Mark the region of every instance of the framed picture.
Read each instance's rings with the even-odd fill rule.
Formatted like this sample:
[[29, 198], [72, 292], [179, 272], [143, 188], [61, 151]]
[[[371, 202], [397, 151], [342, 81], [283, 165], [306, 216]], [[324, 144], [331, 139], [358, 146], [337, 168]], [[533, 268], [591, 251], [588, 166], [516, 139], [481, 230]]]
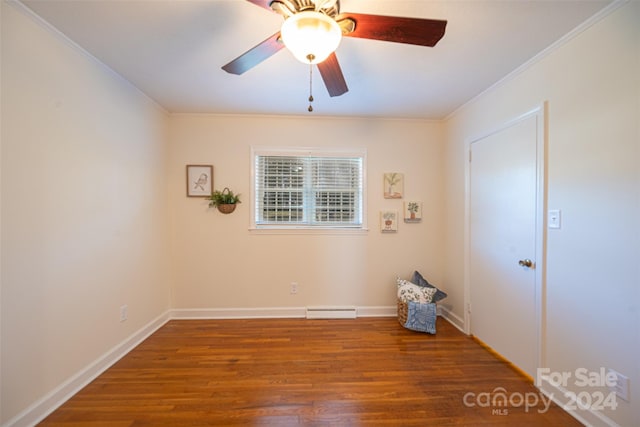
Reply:
[[397, 232], [398, 215], [397, 211], [381, 211], [380, 216], [380, 220], [381, 230], [383, 233], [392, 232]]
[[401, 199], [403, 196], [403, 192], [404, 178], [402, 173], [392, 172], [394, 173], [384, 173], [384, 199]]
[[418, 201], [405, 201], [404, 204], [404, 222], [420, 222], [422, 218], [422, 203]]
[[213, 190], [213, 165], [187, 165], [186, 167], [187, 197], [206, 197], [210, 196]]

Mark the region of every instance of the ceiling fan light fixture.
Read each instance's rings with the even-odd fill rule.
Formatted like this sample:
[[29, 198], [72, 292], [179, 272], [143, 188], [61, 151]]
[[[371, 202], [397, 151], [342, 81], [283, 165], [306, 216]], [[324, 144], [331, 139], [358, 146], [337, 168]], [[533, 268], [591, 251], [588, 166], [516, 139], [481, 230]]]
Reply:
[[316, 64], [322, 62], [332, 53], [337, 49], [342, 37], [342, 30], [335, 20], [328, 16], [322, 13], [314, 11], [302, 11], [286, 19], [281, 28], [281, 35], [284, 45], [289, 49], [296, 59], [307, 64], [311, 63]]

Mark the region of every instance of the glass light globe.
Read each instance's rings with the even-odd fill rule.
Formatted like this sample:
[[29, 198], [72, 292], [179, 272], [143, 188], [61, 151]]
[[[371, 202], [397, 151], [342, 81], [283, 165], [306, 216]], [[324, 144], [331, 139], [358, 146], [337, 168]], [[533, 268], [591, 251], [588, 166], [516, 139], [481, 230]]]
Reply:
[[281, 28], [281, 37], [286, 47], [291, 51], [295, 58], [304, 63], [309, 64], [309, 63], [316, 64], [322, 62], [332, 53], [337, 49], [342, 37], [342, 32], [336, 21], [328, 16], [319, 12], [311, 11], [302, 11], [286, 19]]

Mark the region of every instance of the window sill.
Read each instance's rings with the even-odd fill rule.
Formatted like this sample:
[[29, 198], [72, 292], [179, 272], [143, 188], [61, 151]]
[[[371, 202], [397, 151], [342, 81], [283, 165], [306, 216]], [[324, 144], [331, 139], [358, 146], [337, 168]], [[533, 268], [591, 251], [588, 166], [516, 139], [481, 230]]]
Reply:
[[249, 229], [250, 234], [261, 235], [366, 235], [370, 229], [366, 228], [325, 228], [293, 227], [282, 227], [278, 228], [274, 227], [265, 227], [257, 228], [253, 227]]

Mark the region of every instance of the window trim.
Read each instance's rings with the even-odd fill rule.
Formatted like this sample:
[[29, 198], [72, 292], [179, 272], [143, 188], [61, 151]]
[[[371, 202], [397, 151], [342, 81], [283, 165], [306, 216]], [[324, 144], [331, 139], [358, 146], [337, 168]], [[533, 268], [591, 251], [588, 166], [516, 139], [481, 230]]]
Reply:
[[[292, 147], [257, 147], [251, 146], [251, 153], [250, 214], [250, 224], [249, 229], [252, 233], [263, 234], [361, 234], [368, 232], [367, 197], [367, 149], [345, 149], [332, 147], [328, 148]], [[308, 156], [319, 157], [357, 157], [362, 159], [362, 224], [358, 226], [343, 226], [329, 225], [325, 226], [300, 224], [282, 224], [256, 225], [256, 201], [255, 197], [256, 187], [255, 183], [256, 175], [256, 156], [297, 156], [304, 157]]]

